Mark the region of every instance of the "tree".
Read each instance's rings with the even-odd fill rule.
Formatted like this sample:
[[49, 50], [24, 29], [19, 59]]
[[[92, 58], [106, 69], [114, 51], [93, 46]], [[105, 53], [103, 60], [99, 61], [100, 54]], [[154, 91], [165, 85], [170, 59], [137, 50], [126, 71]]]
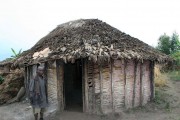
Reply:
[[171, 57], [174, 58], [174, 59], [176, 63], [174, 63], [178, 66], [180, 66], [180, 51], [176, 52], [175, 51], [172, 55], [171, 53]]
[[180, 50], [180, 48], [179, 35], [175, 32], [174, 32], [171, 38], [171, 54], [175, 53]]
[[164, 33], [164, 35], [161, 35], [159, 39], [158, 40], [158, 44], [157, 49], [164, 53], [168, 55], [172, 52], [169, 51], [171, 51], [171, 47], [169, 46], [171, 46], [170, 37]]
[[169, 36], [165, 34], [160, 36], [160, 38], [158, 40], [158, 46], [156, 48], [162, 52], [166, 54], [171, 56], [175, 61], [171, 67], [174, 69], [178, 69], [180, 65], [180, 47], [179, 36], [175, 31], [170, 38]]
[[20, 49], [18, 53], [12, 48], [11, 49], [11, 50], [13, 54], [11, 57], [13, 58], [17, 58], [22, 52], [22, 49]]
[[178, 35], [175, 31], [171, 37], [167, 35], [166, 36], [165, 32], [163, 36], [162, 34], [158, 40], [158, 46], [156, 48], [162, 52], [168, 55], [171, 54], [178, 52], [180, 49], [179, 35]]

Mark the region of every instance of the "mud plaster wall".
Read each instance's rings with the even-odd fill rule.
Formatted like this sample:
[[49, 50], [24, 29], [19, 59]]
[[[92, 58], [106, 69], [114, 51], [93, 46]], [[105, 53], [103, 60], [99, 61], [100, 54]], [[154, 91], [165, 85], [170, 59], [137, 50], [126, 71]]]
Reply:
[[133, 90], [134, 82], [134, 76], [135, 78], [134, 73], [134, 62], [131, 60], [127, 60], [126, 63], [127, 61], [126, 65], [126, 69], [125, 72], [126, 72], [125, 87], [125, 107], [128, 108], [132, 108], [133, 96], [134, 88]]
[[64, 72], [64, 66], [62, 62], [60, 61], [56, 61], [56, 65], [57, 75], [57, 91], [58, 105], [58, 110], [63, 111], [64, 107], [64, 101], [63, 90], [63, 86]]
[[47, 90], [48, 88], [48, 97], [49, 105], [48, 109], [51, 110], [57, 110], [58, 108], [58, 102], [57, 91], [58, 93], [57, 88], [57, 75], [56, 66], [56, 62], [52, 62], [54, 63], [49, 63], [47, 67], [47, 80], [48, 78], [47, 85], [48, 83], [47, 87], [48, 86]]
[[99, 114], [102, 113], [101, 108], [101, 85], [100, 76], [100, 72], [99, 65], [96, 63], [94, 63], [94, 67], [93, 65], [94, 69], [93, 70], [94, 74], [94, 78], [93, 76], [94, 80], [94, 93], [95, 91], [94, 98], [94, 112], [95, 114]]
[[121, 60], [114, 60], [116, 61], [112, 62], [112, 74], [113, 90], [113, 102], [114, 112], [121, 112], [122, 108], [124, 107], [125, 95], [125, 88], [124, 84], [125, 86], [124, 75], [125, 75], [124, 72], [124, 62]]
[[111, 65], [107, 62], [103, 62], [105, 63], [101, 63], [101, 79], [102, 77], [101, 82], [101, 90], [102, 88], [101, 97], [101, 106], [103, 114], [111, 113], [113, 108], [111, 107], [113, 106], [112, 103], [112, 96], [111, 92], [112, 94], [111, 87], [112, 87], [111, 82]]
[[135, 91], [134, 105], [133, 107], [139, 106], [140, 104], [140, 96], [141, 98], [140, 91], [141, 90], [140, 87], [141, 87], [140, 84], [140, 74], [141, 76], [140, 71], [141, 64], [139, 61], [136, 65], [138, 66], [134, 69], [136, 69], [135, 74], [136, 74], [135, 78], [136, 76], [135, 80], [136, 78], [135, 85], [135, 89], [134, 93]]
[[[83, 89], [84, 107], [84, 112], [96, 114], [106, 114], [114, 112], [119, 113], [125, 108], [130, 108], [146, 104], [150, 100], [151, 92], [151, 81], [150, 62], [148, 61], [140, 62], [136, 62], [132, 60], [124, 61], [126, 60], [113, 60], [109, 62], [104, 62], [100, 64], [91, 62], [93, 61], [84, 61], [83, 70], [84, 81], [83, 85], [84, 91]], [[59, 61], [47, 64], [48, 91], [48, 98], [50, 106], [48, 110], [64, 110], [63, 86], [64, 72], [63, 63]], [[26, 72], [27, 70], [26, 77], [28, 79], [32, 79], [36, 72], [37, 65], [27, 67]], [[27, 85], [29, 82], [27, 81]]]
[[85, 98], [86, 109], [85, 111], [89, 113], [100, 114], [104, 114], [111, 113], [112, 111], [112, 104], [111, 87], [111, 73], [110, 75], [111, 68], [110, 64], [105, 62], [103, 64], [99, 65], [96, 63], [91, 62], [93, 61], [86, 61], [85, 70], [85, 91], [87, 91], [85, 94]]
[[93, 101], [94, 96], [93, 98], [94, 92], [94, 82], [93, 78], [94, 74], [92, 73], [94, 73], [93, 66], [93, 62], [91, 61], [89, 61], [85, 64], [87, 64], [87, 69], [86, 67], [87, 71], [87, 75], [86, 79], [88, 80], [86, 80], [87, 84], [86, 82], [87, 86], [87, 93], [84, 94], [87, 94], [87, 101], [88, 99], [87, 103], [88, 102], [87, 110], [89, 113], [93, 113], [94, 111], [94, 99]]
[[149, 101], [150, 101], [151, 92], [150, 85], [150, 66], [149, 68], [150, 62], [148, 61], [144, 61], [143, 63], [132, 60], [113, 60], [110, 62], [104, 62], [100, 64], [94, 63], [90, 61], [87, 61], [86, 69], [85, 71], [87, 75], [85, 82], [85, 86], [87, 87], [86, 100], [85, 102], [86, 106], [86, 112], [90, 113], [101, 114], [106, 114], [114, 112], [116, 113], [121, 112], [124, 108], [129, 109], [127, 108], [132, 108], [137, 106], [144, 105]]
[[144, 61], [142, 65], [142, 95], [143, 99], [142, 100], [142, 105], [144, 105], [149, 101], [150, 101], [151, 92], [150, 81], [150, 66], [149, 68], [150, 62], [148, 61]]

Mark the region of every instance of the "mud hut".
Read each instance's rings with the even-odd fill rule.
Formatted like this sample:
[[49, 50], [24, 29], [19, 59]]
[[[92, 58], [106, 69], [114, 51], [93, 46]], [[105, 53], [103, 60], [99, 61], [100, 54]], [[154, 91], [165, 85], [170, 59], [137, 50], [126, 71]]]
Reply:
[[50, 108], [61, 111], [65, 110], [80, 110], [87, 113], [94, 114], [99, 114], [118, 113], [125, 109], [131, 108], [144, 105], [154, 98], [154, 62], [166, 62], [169, 58], [165, 55], [157, 51], [153, 48], [139, 40], [126, 34], [111, 26], [97, 19], [81, 19], [79, 20], [71, 21], [60, 25], [47, 35], [41, 39], [29, 50], [25, 52], [14, 62], [14, 66], [21, 64], [25, 64], [26, 89], [28, 86], [29, 80], [35, 75], [37, 67], [40, 63], [45, 66], [46, 74], [48, 81], [48, 99], [50, 104]]

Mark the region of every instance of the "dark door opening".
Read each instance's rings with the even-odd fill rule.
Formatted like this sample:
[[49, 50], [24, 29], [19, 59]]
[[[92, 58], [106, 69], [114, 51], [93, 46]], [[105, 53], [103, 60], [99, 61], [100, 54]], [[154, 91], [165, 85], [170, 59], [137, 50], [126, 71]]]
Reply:
[[82, 111], [83, 106], [82, 89], [82, 66], [80, 61], [78, 61], [73, 64], [72, 63], [68, 63], [64, 65], [64, 86], [65, 106], [65, 110], [72, 111]]

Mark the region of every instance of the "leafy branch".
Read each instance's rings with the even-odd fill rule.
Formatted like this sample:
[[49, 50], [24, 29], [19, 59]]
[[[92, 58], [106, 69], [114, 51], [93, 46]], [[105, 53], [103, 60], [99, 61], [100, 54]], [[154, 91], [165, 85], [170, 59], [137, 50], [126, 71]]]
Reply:
[[13, 58], [17, 58], [22, 52], [22, 49], [20, 49], [18, 53], [12, 48], [11, 49], [11, 50], [13, 54], [11, 57]]

